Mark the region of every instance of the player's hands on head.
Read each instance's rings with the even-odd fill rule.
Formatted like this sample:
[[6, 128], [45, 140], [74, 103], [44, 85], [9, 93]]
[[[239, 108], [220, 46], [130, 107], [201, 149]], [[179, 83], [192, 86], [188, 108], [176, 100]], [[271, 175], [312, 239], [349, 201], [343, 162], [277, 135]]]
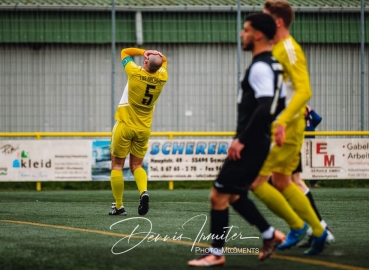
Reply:
[[148, 59], [149, 57], [149, 55], [158, 55], [162, 56], [162, 53], [156, 50], [147, 50], [145, 51], [143, 57], [144, 55], [145, 59]]
[[285, 140], [285, 133], [286, 127], [285, 127], [281, 125], [277, 125], [274, 133], [274, 139], [276, 143], [278, 146], [282, 146]]
[[244, 146], [245, 145], [241, 143], [238, 138], [237, 138], [233, 140], [229, 148], [228, 149], [228, 158], [231, 160], [237, 160], [241, 158], [241, 151], [243, 150]]

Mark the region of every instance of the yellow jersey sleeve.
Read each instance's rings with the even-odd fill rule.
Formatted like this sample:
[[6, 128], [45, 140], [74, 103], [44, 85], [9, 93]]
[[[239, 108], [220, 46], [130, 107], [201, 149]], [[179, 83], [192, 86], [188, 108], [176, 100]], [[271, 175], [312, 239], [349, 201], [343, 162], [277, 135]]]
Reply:
[[167, 68], [167, 60], [165, 56], [166, 55], [162, 55], [163, 60], [162, 67], [163, 68], [166, 70]]
[[126, 49], [122, 49], [121, 54], [121, 58], [122, 62], [126, 57], [136, 56], [140, 56], [144, 54], [145, 50], [137, 48], [124, 48]]
[[296, 118], [301, 117], [304, 113], [306, 104], [312, 95], [309, 76], [307, 68], [306, 59], [303, 51], [299, 44], [294, 40], [292, 36], [291, 36], [277, 43], [273, 48], [273, 56], [283, 65], [284, 79], [287, 92], [292, 92], [292, 97], [289, 103], [278, 118], [277, 117], [276, 123], [280, 125], [285, 126]]

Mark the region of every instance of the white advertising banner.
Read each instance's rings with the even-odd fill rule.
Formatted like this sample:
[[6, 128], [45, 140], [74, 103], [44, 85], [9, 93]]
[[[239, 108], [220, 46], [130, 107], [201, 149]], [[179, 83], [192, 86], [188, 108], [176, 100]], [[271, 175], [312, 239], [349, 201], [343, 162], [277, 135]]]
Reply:
[[[110, 141], [104, 140], [42, 140], [38, 141], [32, 140], [15, 140], [13, 141], [0, 141], [0, 181], [109, 181], [111, 168], [110, 147]], [[149, 143], [149, 148], [143, 162], [143, 167], [147, 173], [149, 180], [215, 180], [227, 155], [227, 151], [232, 139], [190, 139], [158, 140], [152, 139]], [[301, 153], [303, 171], [301, 177], [305, 179], [369, 179], [369, 139], [305, 139]], [[129, 157], [127, 157], [123, 170], [125, 180], [134, 180], [129, 168]]]
[[215, 180], [227, 155], [227, 150], [232, 140], [230, 139], [213, 139], [193, 140], [187, 139], [179, 140], [150, 140], [148, 164], [149, 180]]
[[302, 151], [302, 162], [303, 168], [302, 179], [369, 179], [369, 139], [305, 139]]
[[35, 141], [31, 140], [27, 141], [18, 140], [16, 141], [0, 141], [0, 181], [91, 181], [91, 140], [61, 140]]

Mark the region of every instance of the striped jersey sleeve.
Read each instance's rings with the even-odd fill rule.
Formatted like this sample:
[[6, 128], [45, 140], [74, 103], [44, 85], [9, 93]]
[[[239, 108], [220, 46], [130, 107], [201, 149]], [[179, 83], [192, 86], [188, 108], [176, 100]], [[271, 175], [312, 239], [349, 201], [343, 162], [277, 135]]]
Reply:
[[277, 124], [285, 126], [292, 121], [304, 113], [306, 104], [312, 95], [311, 91], [310, 82], [305, 56], [303, 51], [299, 44], [294, 40], [292, 36], [289, 37], [277, 43], [274, 47], [272, 52], [274, 57], [282, 64], [284, 73], [283, 75], [287, 94], [287, 99], [289, 100], [289, 104], [277, 119]]

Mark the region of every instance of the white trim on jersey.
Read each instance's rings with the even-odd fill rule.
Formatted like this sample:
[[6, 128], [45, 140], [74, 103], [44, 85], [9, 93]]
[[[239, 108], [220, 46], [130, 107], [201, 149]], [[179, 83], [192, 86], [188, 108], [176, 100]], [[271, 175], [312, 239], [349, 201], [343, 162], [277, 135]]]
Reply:
[[242, 86], [242, 81], [245, 79], [246, 75], [246, 73], [244, 73], [243, 77], [239, 79], [240, 85], [241, 86], [238, 90], [237, 99], [237, 104], [240, 104], [242, 102], [243, 90], [241, 84]]
[[282, 98], [286, 97], [287, 93], [286, 92], [286, 86], [284, 82], [282, 82], [281, 90], [280, 95], [281, 99]]
[[[269, 113], [274, 115], [277, 108], [278, 102], [279, 99], [281, 95], [280, 92], [283, 91], [283, 75], [281, 72], [279, 75], [278, 73], [277, 86], [277, 87], [275, 95], [273, 99], [272, 105]], [[282, 87], [282, 91], [281, 89]]]
[[255, 63], [251, 66], [249, 73], [249, 83], [250, 85], [253, 89], [255, 93], [255, 98], [266, 97], [273, 97], [274, 95], [274, 82], [275, 76], [273, 71], [270, 65], [264, 62], [260, 61]]
[[286, 107], [289, 104], [292, 98], [296, 92], [292, 82], [288, 76], [288, 78], [286, 82], [284, 82], [286, 90]]
[[297, 60], [295, 48], [294, 47], [291, 39], [290, 38], [286, 40], [283, 43], [287, 53], [289, 61], [291, 65], [295, 64]]
[[128, 101], [128, 81], [125, 87], [118, 107], [127, 106], [129, 106]]

